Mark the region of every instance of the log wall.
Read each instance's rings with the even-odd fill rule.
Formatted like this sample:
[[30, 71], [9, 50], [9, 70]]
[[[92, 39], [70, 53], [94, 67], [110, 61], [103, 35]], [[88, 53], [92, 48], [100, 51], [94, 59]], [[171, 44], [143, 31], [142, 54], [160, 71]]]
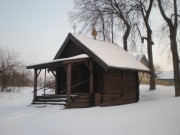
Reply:
[[70, 105], [69, 103], [69, 107], [72, 108], [81, 108], [94, 106], [94, 99], [93, 94], [87, 93], [78, 93], [77, 96], [73, 96], [71, 97], [71, 101], [72, 101]]
[[133, 103], [138, 101], [139, 97], [139, 89], [138, 80], [138, 76], [137, 72], [130, 71], [114, 70], [110, 70], [112, 71], [104, 72], [104, 76], [102, 81], [104, 82], [103, 88], [102, 92], [96, 93], [95, 96], [95, 104], [99, 106], [117, 105], [124, 104]]

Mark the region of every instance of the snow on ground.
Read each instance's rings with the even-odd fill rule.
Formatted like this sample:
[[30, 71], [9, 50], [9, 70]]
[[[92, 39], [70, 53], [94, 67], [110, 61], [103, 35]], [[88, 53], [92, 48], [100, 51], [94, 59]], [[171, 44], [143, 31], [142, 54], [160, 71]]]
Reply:
[[0, 135], [65, 135], [130, 135], [180, 135], [180, 127], [179, 129], [180, 121], [180, 97], [174, 97], [174, 87], [170, 86], [157, 86], [157, 90], [153, 91], [149, 91], [147, 85], [141, 85], [140, 89], [140, 102], [132, 104], [115, 106], [107, 107], [97, 107], [77, 109], [63, 109], [63, 107], [55, 105], [56, 106], [48, 105], [32, 106], [30, 105], [32, 98], [32, 88], [24, 88], [18, 92], [10, 93], [0, 93]]

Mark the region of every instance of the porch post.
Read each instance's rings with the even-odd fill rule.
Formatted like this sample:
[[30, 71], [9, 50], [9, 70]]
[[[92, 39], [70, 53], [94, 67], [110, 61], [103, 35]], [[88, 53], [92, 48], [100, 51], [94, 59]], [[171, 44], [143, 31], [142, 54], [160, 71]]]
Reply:
[[90, 66], [88, 67], [90, 67], [89, 71], [90, 75], [90, 93], [93, 94], [93, 64], [91, 60], [90, 62]]
[[58, 77], [59, 75], [57, 69], [56, 70], [55, 83], [55, 94], [58, 94]]
[[67, 65], [67, 80], [66, 84], [67, 90], [66, 88], [67, 99], [68, 103], [71, 103], [71, 65], [69, 62]]
[[34, 93], [33, 102], [35, 102], [37, 95], [37, 69], [34, 69]]

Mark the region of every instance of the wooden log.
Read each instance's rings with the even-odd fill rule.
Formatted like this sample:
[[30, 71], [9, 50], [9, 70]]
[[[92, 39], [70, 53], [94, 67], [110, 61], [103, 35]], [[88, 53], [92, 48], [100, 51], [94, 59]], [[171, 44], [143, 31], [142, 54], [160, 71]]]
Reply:
[[70, 108], [80, 108], [91, 107], [93, 105], [90, 103], [71, 103]]
[[122, 96], [114, 94], [96, 94], [95, 97], [95, 105], [103, 106], [112, 105], [119, 105], [124, 104], [133, 103], [138, 101], [136, 97], [136, 94], [124, 95]]
[[67, 97], [67, 101], [69, 105], [71, 102], [71, 96], [70, 98], [71, 92], [71, 64], [67, 64], [67, 83], [66, 81], [67, 85], [66, 84], [67, 89], [66, 91]]
[[92, 94], [94, 92], [93, 87], [93, 64], [91, 60], [90, 62], [90, 67], [89, 65], [90, 69], [89, 67], [90, 80], [90, 93]]
[[37, 95], [37, 77], [38, 77], [37, 73], [37, 69], [34, 69], [34, 90], [33, 99], [33, 103], [36, 99]]
[[56, 69], [55, 83], [55, 94], [58, 94], [58, 80], [59, 82], [58, 78], [58, 74]]
[[77, 95], [79, 96], [74, 97], [74, 99], [86, 99], [91, 98], [90, 94], [89, 96], [81, 95]]
[[134, 99], [118, 100], [110, 100], [104, 99], [102, 103], [100, 100], [96, 102], [96, 105], [102, 106], [106, 106], [117, 105], [127, 104], [131, 103], [135, 103], [138, 101]]
[[85, 99], [77, 99], [79, 98], [72, 100], [72, 103], [89, 103], [93, 101], [89, 98]]

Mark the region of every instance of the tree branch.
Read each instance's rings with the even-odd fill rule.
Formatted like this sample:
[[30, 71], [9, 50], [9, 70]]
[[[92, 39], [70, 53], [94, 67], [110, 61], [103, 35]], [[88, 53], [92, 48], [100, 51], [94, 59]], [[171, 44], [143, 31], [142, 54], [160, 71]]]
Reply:
[[162, 6], [161, 0], [158, 0], [158, 5], [162, 16], [169, 26], [173, 27], [173, 25], [170, 18], [168, 18], [164, 11], [163, 7]]

